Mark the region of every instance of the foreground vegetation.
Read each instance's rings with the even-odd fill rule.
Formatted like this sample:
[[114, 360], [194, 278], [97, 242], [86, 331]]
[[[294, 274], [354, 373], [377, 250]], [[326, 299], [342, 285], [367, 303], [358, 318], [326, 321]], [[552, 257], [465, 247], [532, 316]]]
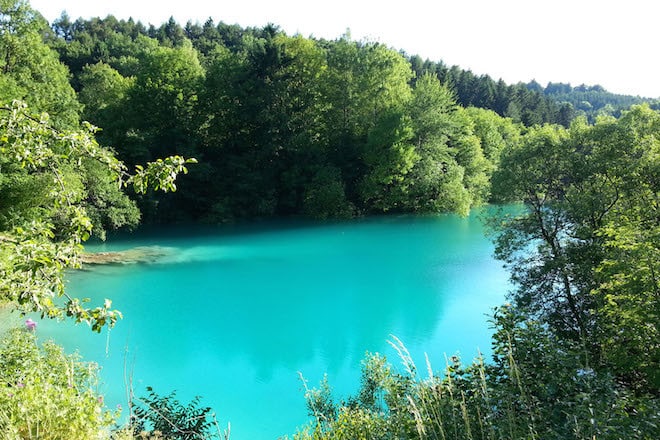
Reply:
[[398, 339], [391, 342], [399, 353], [402, 367], [388, 363], [385, 358], [377, 354], [368, 356], [363, 363], [361, 386], [357, 394], [339, 402], [335, 401], [326, 382], [320, 388], [307, 391], [308, 407], [315, 422], [296, 434], [295, 439], [558, 439], [657, 439], [660, 407], [657, 400], [638, 396], [618, 384], [615, 377], [602, 370], [598, 371], [584, 365], [582, 346], [558, 339], [538, 323], [523, 316], [510, 306], [504, 306], [494, 312], [493, 359], [478, 359], [466, 366], [456, 357], [449, 358], [445, 370], [436, 371], [427, 363], [417, 366]]
[[[248, 30], [213, 25], [180, 27], [172, 21], [158, 29], [109, 19], [67, 23], [64, 17], [52, 29], [22, 0], [0, 0], [0, 299], [26, 312], [87, 322], [94, 331], [121, 318], [109, 300], [93, 309], [65, 292], [62, 273], [78, 265], [82, 243], [92, 234], [102, 237], [106, 229], [135, 225], [140, 218], [135, 199], [153, 220], [178, 220], [163, 216], [162, 209], [207, 222], [264, 215], [302, 214], [320, 218], [389, 211], [467, 212], [471, 206], [489, 201], [522, 201], [527, 209], [518, 217], [496, 216], [490, 220], [498, 257], [509, 267], [515, 287], [510, 304], [494, 310], [493, 357], [465, 365], [453, 357], [439, 374], [428, 364], [423, 375], [398, 340], [392, 341], [404, 364], [401, 371], [376, 354], [365, 358], [359, 393], [337, 402], [327, 383], [306, 392], [313, 423], [295, 438], [579, 439], [660, 438], [660, 429], [660, 114], [647, 105], [633, 106], [616, 118], [603, 113], [590, 124], [586, 118], [552, 120], [544, 111], [507, 105], [509, 115], [456, 103], [464, 87], [444, 81], [449, 72], [434, 64], [414, 75], [423, 65], [379, 44], [355, 42], [346, 37], [330, 42], [287, 36], [273, 27]], [[223, 438], [210, 409], [178, 402], [174, 393], [130, 399], [128, 426], [114, 427], [118, 412], [106, 409], [95, 386], [96, 367], [65, 355], [53, 344], [38, 345], [29, 322], [27, 328], [7, 333], [0, 350], [0, 430], [8, 439], [123, 438]], [[161, 199], [152, 189], [174, 190], [176, 177], [190, 163], [179, 154], [202, 160], [180, 184], [179, 196]], [[79, 122], [81, 113], [105, 130]], [[72, 83], [57, 53], [73, 71]], [[121, 190], [129, 186], [133, 200]], [[109, 46], [97, 53], [101, 41]]]

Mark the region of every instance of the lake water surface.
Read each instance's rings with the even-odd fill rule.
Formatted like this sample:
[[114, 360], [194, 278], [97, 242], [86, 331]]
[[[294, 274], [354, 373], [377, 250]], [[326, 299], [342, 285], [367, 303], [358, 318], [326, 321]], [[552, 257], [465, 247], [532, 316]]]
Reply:
[[347, 222], [322, 224], [276, 223], [208, 229], [185, 228], [150, 231], [112, 239], [104, 244], [87, 246], [92, 251], [128, 249], [137, 246], [162, 246], [170, 253], [154, 263], [97, 267], [70, 275], [70, 291], [99, 305], [107, 297], [125, 316], [110, 333], [94, 334], [84, 326], [43, 321], [38, 330], [41, 337], [52, 337], [71, 351], [78, 349], [84, 359], [98, 362], [103, 368], [101, 389], [109, 406], [126, 405], [124, 366], [128, 367], [136, 395], [143, 395], [146, 386], [152, 386], [160, 395], [176, 390], [181, 402], [200, 394], [202, 405], [213, 407], [222, 426], [231, 423], [231, 440], [276, 439], [308, 421], [299, 371], [314, 387], [325, 374], [338, 397], [358, 391], [360, 363], [366, 352], [382, 352], [397, 368], [401, 364], [387, 342], [393, 334], [404, 342], [418, 364], [423, 364], [426, 351], [437, 370], [443, 370], [446, 355], [459, 354], [467, 361], [490, 348], [487, 315], [492, 307], [502, 303], [508, 286], [507, 275], [492, 255], [492, 247], [475, 212], [469, 219], [451, 215], [424, 217], [407, 216], [370, 218]]

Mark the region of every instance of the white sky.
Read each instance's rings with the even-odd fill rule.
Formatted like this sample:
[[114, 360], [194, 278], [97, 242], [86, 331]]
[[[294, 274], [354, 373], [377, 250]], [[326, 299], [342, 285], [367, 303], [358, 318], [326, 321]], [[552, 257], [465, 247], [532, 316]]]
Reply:
[[336, 39], [350, 29], [352, 38], [376, 40], [396, 49], [471, 70], [476, 74], [487, 74], [497, 80], [501, 77], [508, 83], [527, 82], [534, 79], [545, 86], [549, 82], [569, 82], [574, 86], [584, 83], [591, 85], [599, 84], [612, 92], [660, 98], [660, 2], [653, 0], [421, 0], [413, 1], [355, 0], [196, 0], [30, 0], [31, 5], [52, 22], [65, 9], [71, 18], [113, 15], [119, 19], [132, 17], [146, 24], [160, 25], [172, 15], [182, 26], [189, 20], [203, 23], [207, 18], [243, 26], [262, 26], [270, 22], [278, 25], [289, 34]]

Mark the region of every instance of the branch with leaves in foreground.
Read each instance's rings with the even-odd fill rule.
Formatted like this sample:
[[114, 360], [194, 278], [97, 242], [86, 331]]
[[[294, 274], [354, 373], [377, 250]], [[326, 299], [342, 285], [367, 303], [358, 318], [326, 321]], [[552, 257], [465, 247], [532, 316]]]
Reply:
[[93, 308], [86, 307], [87, 300], [70, 297], [64, 289], [63, 275], [66, 269], [80, 267], [81, 244], [91, 236], [92, 224], [85, 207], [85, 185], [80, 176], [85, 173], [85, 164], [91, 161], [101, 164], [105, 177], [115, 182], [119, 188], [132, 187], [136, 193], [144, 193], [150, 188], [167, 192], [176, 190], [175, 180], [180, 173], [187, 173], [186, 165], [197, 161], [176, 155], [137, 167], [133, 173], [107, 149], [100, 146], [93, 137], [97, 128], [85, 122], [79, 130], [59, 130], [50, 125], [48, 114], [30, 115], [26, 104], [15, 100], [10, 107], [0, 107], [0, 301], [13, 302], [21, 312], [39, 312], [42, 317], [57, 318], [67, 316], [78, 322], [87, 322], [97, 333], [105, 325], [112, 327], [121, 316], [120, 312], [112, 309], [112, 302], [106, 299], [103, 305]]

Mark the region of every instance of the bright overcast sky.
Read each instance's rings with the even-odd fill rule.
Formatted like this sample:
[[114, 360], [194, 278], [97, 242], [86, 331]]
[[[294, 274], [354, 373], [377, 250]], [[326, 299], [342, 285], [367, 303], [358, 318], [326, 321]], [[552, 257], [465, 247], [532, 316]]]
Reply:
[[660, 59], [658, 55], [660, 3], [655, 0], [421, 0], [414, 1], [354, 0], [337, 0], [318, 2], [311, 0], [142, 0], [30, 0], [31, 5], [51, 21], [65, 9], [71, 18], [114, 15], [119, 19], [132, 17], [146, 24], [160, 25], [172, 15], [182, 26], [189, 20], [203, 23], [207, 18], [243, 26], [262, 26], [270, 22], [280, 26], [288, 34], [336, 39], [349, 29], [354, 40], [366, 38], [381, 42], [396, 49], [467, 69], [512, 83], [535, 79], [544, 86], [548, 82], [569, 82], [574, 86], [584, 83], [590, 85], [599, 84], [612, 92], [660, 98]]

